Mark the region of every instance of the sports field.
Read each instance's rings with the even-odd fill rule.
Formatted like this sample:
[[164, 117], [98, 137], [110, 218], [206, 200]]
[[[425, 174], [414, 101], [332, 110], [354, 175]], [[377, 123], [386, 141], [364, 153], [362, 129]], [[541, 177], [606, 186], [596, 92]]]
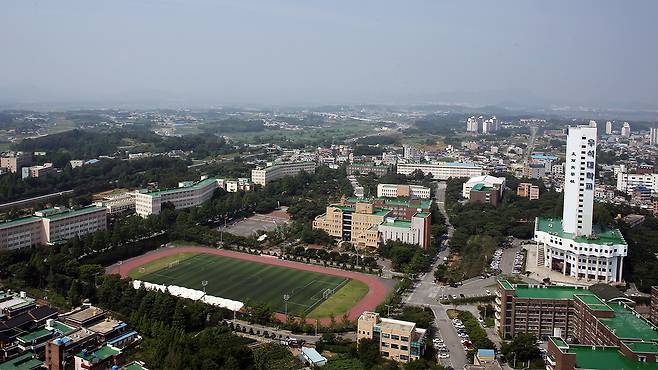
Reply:
[[[246, 302], [268, 304], [274, 311], [285, 312], [284, 295], [289, 295], [288, 304], [288, 313], [296, 315], [306, 314], [314, 318], [313, 310], [319, 309], [318, 313], [330, 312], [337, 315], [346, 312], [369, 291], [364, 283], [344, 277], [336, 276], [262, 263], [203, 253], [192, 255], [184, 254], [179, 258], [166, 257], [163, 261], [156, 260], [131, 271], [130, 275], [140, 275], [140, 280], [167, 285], [176, 285], [194, 289], [203, 290], [202, 281], [207, 281], [206, 292], [210, 295]], [[349, 304], [344, 303], [345, 297], [349, 297]]]

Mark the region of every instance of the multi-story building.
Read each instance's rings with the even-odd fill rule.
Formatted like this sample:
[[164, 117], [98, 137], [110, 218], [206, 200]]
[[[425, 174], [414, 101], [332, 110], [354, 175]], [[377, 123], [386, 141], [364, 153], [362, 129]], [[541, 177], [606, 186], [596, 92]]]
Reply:
[[391, 170], [391, 166], [383, 164], [377, 164], [370, 162], [353, 162], [346, 167], [346, 171], [347, 175], [364, 174], [374, 173], [378, 178], [387, 175]]
[[425, 199], [430, 199], [430, 188], [425, 187], [416, 185], [383, 184], [378, 184], [377, 189], [377, 197], [393, 198], [404, 197], [409, 197]]
[[42, 165], [37, 165], [28, 167], [24, 167], [21, 169], [22, 173], [22, 178], [26, 178], [30, 177], [35, 178], [42, 177], [48, 175], [53, 174], [57, 171], [52, 163], [45, 163]]
[[467, 132], [472, 132], [477, 133], [479, 130], [479, 125], [477, 120], [476, 117], [472, 116], [467, 119], [467, 123], [466, 128]]
[[253, 183], [258, 185], [265, 186], [270, 182], [282, 178], [290, 176], [294, 176], [303, 171], [310, 173], [314, 173], [316, 168], [316, 163], [308, 161], [306, 162], [283, 162], [272, 164], [268, 164], [268, 166], [264, 168], [253, 169], [251, 173]]
[[545, 165], [546, 164], [533, 162], [534, 163], [528, 163], [523, 169], [523, 176], [528, 178], [535, 179], [541, 179], [545, 177], [548, 171]]
[[651, 289], [651, 309], [649, 319], [655, 324], [653, 325], [658, 325], [658, 286], [652, 286]]
[[384, 358], [404, 363], [419, 359], [424, 353], [426, 334], [426, 330], [416, 327], [415, 323], [411, 322], [386, 318], [381, 318], [378, 313], [365, 311], [361, 314], [358, 320], [357, 335], [357, 342], [363, 339], [370, 339], [379, 344], [380, 355]]
[[627, 253], [627, 245], [619, 230], [613, 230], [602, 227], [592, 227], [595, 182], [596, 154], [596, 129], [588, 127], [570, 127], [567, 140], [567, 153], [564, 189], [564, 209], [562, 219], [538, 218], [535, 223], [535, 234], [534, 239], [537, 243], [537, 264], [551, 270], [560, 272], [573, 280], [583, 280], [587, 282], [607, 282], [614, 283], [622, 281], [623, 258]]
[[650, 173], [638, 174], [640, 173], [632, 174], [628, 173], [619, 171], [617, 174], [617, 190], [630, 194], [637, 187], [641, 186], [651, 190], [651, 194], [658, 194], [658, 174], [654, 173]]
[[654, 146], [658, 145], [658, 127], [651, 127], [650, 130], [649, 137], [650, 145]]
[[5, 168], [11, 172], [16, 173], [21, 172], [22, 167], [29, 165], [31, 162], [31, 156], [21, 153], [16, 153], [15, 155], [5, 156], [0, 158], [0, 167]]
[[539, 186], [531, 184], [532, 183], [520, 183], [517, 188], [517, 195], [521, 197], [528, 198], [531, 200], [534, 200], [539, 199], [540, 193], [540, 191]]
[[408, 145], [404, 145], [403, 148], [403, 157], [406, 159], [418, 159], [421, 157], [422, 153], [417, 149], [413, 146]]
[[51, 244], [78, 236], [83, 236], [107, 228], [107, 210], [103, 207], [92, 206], [74, 210], [58, 207], [38, 211], [32, 216], [6, 221], [0, 224], [0, 250], [7, 249], [17, 249], [42, 244]]
[[365, 203], [372, 203], [377, 208], [385, 209], [390, 211], [388, 217], [410, 220], [413, 215], [419, 212], [429, 213], [433, 200], [413, 198], [369, 198], [347, 197], [341, 197], [341, 204], [353, 206], [360, 202]]
[[628, 137], [627, 138], [631, 136], [631, 128], [629, 123], [628, 122], [624, 122], [622, 126], [621, 132], [621, 136], [626, 137]]
[[429, 200], [422, 203], [417, 200], [420, 211], [416, 211], [407, 218], [397, 217], [393, 214], [406, 214], [410, 208], [409, 203], [415, 201], [403, 202], [393, 201], [392, 205], [396, 210], [386, 208], [391, 200], [387, 199], [377, 199], [373, 200], [365, 199], [343, 198], [340, 203], [328, 206], [325, 213], [316, 217], [313, 223], [313, 228], [323, 230], [336, 239], [351, 242], [356, 248], [377, 248], [380, 242], [384, 243], [389, 240], [395, 240], [419, 245], [424, 248], [428, 248], [430, 241], [430, 224], [431, 220], [430, 213], [421, 211], [425, 205], [429, 208]]
[[476, 176], [471, 178], [462, 185], [462, 196], [469, 200], [471, 191], [477, 185], [481, 184], [485, 187], [492, 188], [497, 191], [501, 197], [505, 187], [506, 179], [503, 177], [496, 177], [488, 175], [484, 175], [480, 176]]
[[66, 240], [71, 238], [78, 237], [93, 233], [107, 228], [107, 210], [103, 207], [90, 206], [79, 209], [52, 208], [35, 212], [36, 216], [41, 217], [43, 225], [43, 239], [45, 243], [50, 244]]
[[420, 171], [425, 175], [431, 175], [433, 179], [446, 180], [449, 178], [471, 177], [483, 175], [483, 168], [473, 163], [459, 162], [442, 162], [438, 163], [415, 163], [397, 164], [397, 173], [409, 176], [413, 174], [416, 171]]
[[216, 191], [219, 187], [219, 181], [224, 181], [214, 178], [205, 178], [197, 182], [188, 181], [179, 183], [179, 187], [177, 188], [155, 191], [148, 191], [142, 190], [134, 192], [136, 214], [146, 217], [152, 214], [159, 214], [164, 203], [171, 203], [177, 209], [183, 209], [197, 206], [211, 199]]
[[469, 193], [469, 203], [480, 203], [489, 204], [495, 206], [499, 205], [501, 198], [499, 189], [492, 187], [487, 186], [483, 183], [479, 183], [472, 187]]
[[613, 122], [611, 121], [607, 121], [605, 131], [606, 135], [612, 135], [613, 131]]
[[249, 178], [239, 178], [237, 179], [218, 179], [219, 187], [230, 193], [233, 193], [241, 191], [250, 191], [253, 189], [253, 185]]
[[106, 208], [108, 214], [117, 214], [127, 212], [131, 212], [135, 211], [135, 193], [129, 192], [125, 192], [120, 194], [110, 195], [105, 197], [95, 202], [95, 205]]

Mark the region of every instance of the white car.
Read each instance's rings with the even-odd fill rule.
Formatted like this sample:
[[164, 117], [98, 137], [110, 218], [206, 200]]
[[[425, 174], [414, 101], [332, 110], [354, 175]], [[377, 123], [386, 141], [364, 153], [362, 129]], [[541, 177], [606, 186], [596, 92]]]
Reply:
[[446, 359], [450, 357], [451, 356], [447, 353], [440, 353], [442, 354], [438, 354], [437, 357], [441, 359]]

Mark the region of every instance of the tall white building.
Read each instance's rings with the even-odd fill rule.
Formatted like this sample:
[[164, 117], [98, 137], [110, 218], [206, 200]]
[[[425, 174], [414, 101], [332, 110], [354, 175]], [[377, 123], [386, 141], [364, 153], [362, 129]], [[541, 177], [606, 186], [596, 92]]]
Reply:
[[586, 236], [592, 234], [592, 219], [595, 182], [596, 140], [596, 129], [589, 127], [570, 127], [567, 139], [567, 151], [564, 193], [563, 227], [565, 232]]
[[596, 149], [596, 129], [589, 127], [571, 127], [568, 132], [565, 171], [563, 218], [537, 218], [535, 224], [535, 234], [534, 239], [537, 243], [537, 264], [552, 271], [560, 272], [568, 282], [575, 280], [594, 283], [601, 282], [612, 283], [622, 281], [623, 260], [627, 253], [627, 244], [619, 230], [609, 229], [604, 225], [593, 228], [592, 224], [595, 187]]
[[589, 123], [589, 127], [593, 128], [597, 128], [597, 122], [594, 120], [590, 120]]
[[650, 130], [650, 145], [654, 146], [658, 145], [658, 128], [656, 127], [651, 127]]
[[627, 193], [632, 193], [635, 188], [640, 187], [644, 187], [651, 190], [652, 194], [658, 194], [658, 174], [653, 173], [639, 174], [632, 174], [624, 172], [619, 171], [617, 174], [617, 190]]
[[472, 116], [467, 119], [467, 124], [466, 128], [468, 132], [473, 132], [477, 133], [478, 131], [478, 120], [473, 116]]
[[613, 131], [613, 122], [611, 121], [607, 121], [606, 124], [605, 133], [608, 135], [612, 135]]
[[403, 148], [404, 149], [403, 156], [406, 159], [417, 159], [421, 157], [421, 152], [414, 147], [408, 145], [404, 145]]
[[621, 131], [621, 136], [628, 137], [630, 137], [631, 133], [631, 128], [629, 123], [628, 122], [624, 122]]
[[384, 198], [411, 197], [413, 198], [428, 199], [430, 198], [430, 188], [425, 187], [416, 185], [385, 184], [378, 184], [377, 189], [377, 197]]

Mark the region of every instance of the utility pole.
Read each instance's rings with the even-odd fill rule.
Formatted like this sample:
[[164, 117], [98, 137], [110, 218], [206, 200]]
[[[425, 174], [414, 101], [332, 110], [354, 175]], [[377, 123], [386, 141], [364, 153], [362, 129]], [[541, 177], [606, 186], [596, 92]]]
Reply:
[[387, 317], [390, 318], [390, 308], [393, 306], [391, 305], [385, 305], [387, 308]]
[[203, 288], [204, 296], [206, 293], [206, 286], [208, 285], [208, 281], [207, 280], [203, 280], [201, 283]]

